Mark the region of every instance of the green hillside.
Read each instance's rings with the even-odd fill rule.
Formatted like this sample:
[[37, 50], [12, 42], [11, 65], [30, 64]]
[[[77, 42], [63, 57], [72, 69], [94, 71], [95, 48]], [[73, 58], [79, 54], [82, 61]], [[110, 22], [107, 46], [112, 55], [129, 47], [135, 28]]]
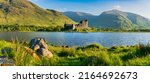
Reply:
[[135, 26], [137, 28], [143, 28], [141, 27], [146, 28], [150, 28], [150, 19], [145, 18], [139, 15], [137, 15], [133, 13], [128, 13], [127, 11], [127, 16], [130, 21], [131, 19], [131, 21]]
[[100, 27], [113, 28], [126, 28], [124, 29], [134, 28], [131, 26], [133, 26], [132, 22], [125, 16], [124, 17], [124, 13], [116, 10], [112, 10], [112, 11], [103, 12], [100, 16], [98, 16], [96, 20], [97, 20], [95, 23], [96, 25]]
[[65, 22], [69, 23], [73, 23], [73, 21], [67, 17], [65, 16], [61, 13], [53, 10], [49, 10], [43, 9], [32, 3], [27, 0], [0, 0], [0, 25], [11, 25], [15, 24], [22, 25], [27, 25], [44, 26], [50, 26], [54, 27], [59, 26], [63, 26]]
[[127, 12], [123, 12], [118, 10], [110, 10], [112, 11], [107, 11], [102, 13], [102, 14], [98, 16], [96, 20], [97, 20], [95, 24], [96, 25], [100, 27], [104, 27], [113, 28], [111, 27], [118, 28], [132, 29], [137, 28], [146, 28], [150, 27], [150, 20], [146, 18], [136, 14]]

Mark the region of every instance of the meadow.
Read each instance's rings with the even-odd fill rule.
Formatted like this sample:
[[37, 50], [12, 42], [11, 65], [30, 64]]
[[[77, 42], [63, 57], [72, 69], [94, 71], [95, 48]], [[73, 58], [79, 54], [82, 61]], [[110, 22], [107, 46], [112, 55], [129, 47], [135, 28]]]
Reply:
[[140, 44], [133, 46], [120, 46], [104, 47], [101, 45], [97, 44], [93, 44], [83, 47], [67, 47], [55, 46], [49, 45], [49, 49], [53, 54], [54, 56], [51, 58], [50, 59], [45, 57], [40, 58], [37, 56], [33, 55], [32, 51], [28, 51], [29, 47], [28, 49], [29, 45], [28, 42], [24, 42], [14, 41], [9, 42], [1, 40], [0, 43], [0, 50], [4, 49], [2, 48], [8, 48], [12, 50], [5, 51], [5, 53], [0, 52], [0, 56], [7, 56], [10, 58], [8, 59], [14, 60], [16, 66], [149, 66], [150, 64], [150, 44], [145, 45], [141, 44]]

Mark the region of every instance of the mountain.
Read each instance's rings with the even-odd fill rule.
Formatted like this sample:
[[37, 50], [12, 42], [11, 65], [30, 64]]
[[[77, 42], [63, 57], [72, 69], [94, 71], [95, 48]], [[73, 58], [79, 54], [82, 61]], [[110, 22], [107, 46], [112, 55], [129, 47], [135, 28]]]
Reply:
[[131, 21], [137, 28], [144, 27], [150, 27], [150, 19], [146, 18], [136, 14], [132, 13], [127, 13], [127, 16], [130, 21], [131, 19]]
[[72, 20], [61, 13], [54, 10], [48, 10], [41, 8], [38, 6], [27, 0], [0, 0], [0, 25], [11, 24], [28, 25], [45, 26], [63, 26], [65, 22], [69, 23], [73, 23], [73, 21]]
[[146, 18], [136, 14], [127, 12], [123, 12], [118, 10], [110, 10], [112, 11], [107, 11], [102, 13], [102, 14], [97, 17], [95, 25], [101, 27], [108, 27], [112, 28], [110, 27], [121, 28], [129, 29], [136, 28], [145, 28], [150, 27], [150, 23], [149, 19]]
[[89, 14], [81, 13], [80, 11], [81, 15], [80, 15], [75, 12], [65, 12], [64, 14], [69, 17], [75, 21], [78, 21], [84, 18], [84, 19], [88, 19], [89, 23], [90, 26], [100, 28], [121, 28], [126, 29], [141, 28], [145, 28], [150, 27], [150, 20], [137, 14], [132, 13], [128, 12], [125, 12], [117, 10], [109, 10], [111, 11], [106, 11], [101, 14], [97, 16]]
[[96, 25], [92, 23], [95, 23], [95, 18], [96, 20], [97, 16], [87, 13], [81, 12], [76, 12], [69, 11], [62, 13], [76, 22], [80, 22], [81, 20], [86, 19], [89, 21], [89, 25], [91, 26], [95, 26]]
[[97, 17], [98, 18], [94, 20], [96, 20], [95, 25], [99, 27], [103, 27], [114, 28], [132, 28], [133, 24], [132, 23], [125, 15], [126, 13], [116, 10], [111, 10], [113, 11], [107, 11], [102, 13], [102, 14]]
[[79, 22], [84, 19], [86, 19], [90, 22], [88, 23], [92, 23], [96, 17], [96, 16], [93, 15], [88, 13], [78, 12], [67, 11], [67, 12], [62, 13], [67, 16], [73, 20], [77, 22]]

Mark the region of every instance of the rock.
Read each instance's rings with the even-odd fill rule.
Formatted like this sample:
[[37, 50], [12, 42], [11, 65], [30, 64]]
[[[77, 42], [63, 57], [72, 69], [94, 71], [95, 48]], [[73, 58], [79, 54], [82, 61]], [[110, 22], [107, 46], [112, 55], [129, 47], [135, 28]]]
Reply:
[[0, 59], [0, 65], [3, 66], [15, 66], [15, 62], [12, 60], [7, 58], [9, 57], [5, 56], [1, 56]]
[[15, 62], [11, 59], [9, 59], [13, 57], [12, 56], [11, 54], [13, 49], [8, 47], [3, 48], [1, 50], [2, 56], [0, 56], [0, 66], [15, 66]]
[[36, 53], [42, 57], [43, 56], [50, 58], [54, 56], [53, 55], [48, 49], [48, 46], [45, 39], [43, 38], [35, 37], [37, 38], [32, 39], [30, 42], [30, 48], [36, 52]]
[[[48, 44], [47, 46], [46, 42], [44, 38], [37, 38], [39, 37], [32, 39], [30, 43], [31, 50], [32, 48], [34, 50], [35, 49], [38, 47], [48, 49]], [[36, 47], [36, 48], [35, 48], [35, 47]]]
[[33, 48], [34, 51], [36, 51], [41, 48], [40, 47], [39, 45], [35, 45]]
[[41, 49], [37, 50], [38, 53], [44, 56], [49, 58], [53, 57], [53, 54], [48, 50], [43, 48], [39, 48]]

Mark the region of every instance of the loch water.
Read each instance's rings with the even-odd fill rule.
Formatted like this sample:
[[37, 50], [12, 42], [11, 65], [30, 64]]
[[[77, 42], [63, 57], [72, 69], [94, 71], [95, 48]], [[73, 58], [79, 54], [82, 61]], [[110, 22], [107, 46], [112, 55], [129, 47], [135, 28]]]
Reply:
[[4, 40], [9, 41], [14, 39], [18, 39], [20, 41], [25, 41], [29, 42], [32, 38], [37, 37], [41, 37], [45, 38], [48, 43], [53, 45], [60, 46], [85, 46], [90, 44], [97, 43], [107, 47], [116, 46], [133, 45], [140, 44], [138, 43], [146, 44], [150, 42], [150, 33], [134, 32], [133, 33], [129, 32], [105, 32], [89, 33], [80, 33], [64, 32], [0, 32], [0, 40]]

